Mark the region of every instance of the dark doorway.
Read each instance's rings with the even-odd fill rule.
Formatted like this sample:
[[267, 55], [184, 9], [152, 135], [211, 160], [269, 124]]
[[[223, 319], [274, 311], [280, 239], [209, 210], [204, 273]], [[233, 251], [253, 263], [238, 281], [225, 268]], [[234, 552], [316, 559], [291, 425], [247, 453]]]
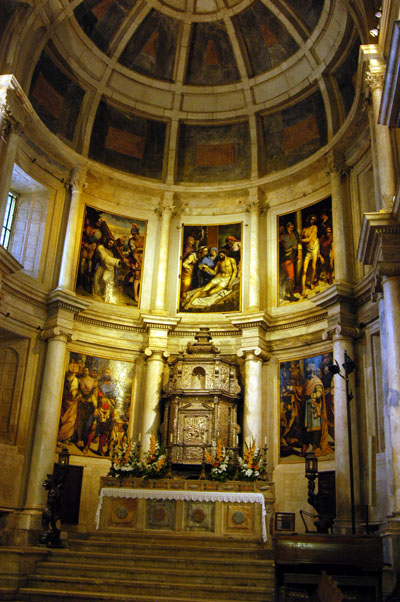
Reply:
[[318, 492], [324, 493], [326, 496], [326, 511], [324, 507], [324, 513], [334, 517], [336, 516], [336, 505], [335, 482], [335, 471], [324, 471], [318, 473]]
[[[61, 523], [69, 525], [77, 525], [79, 522], [79, 517], [80, 499], [83, 474], [83, 466], [73, 466], [69, 465], [66, 477], [63, 494], [62, 496], [60, 513], [61, 515]], [[57, 465], [54, 465], [54, 471], [57, 471]]]

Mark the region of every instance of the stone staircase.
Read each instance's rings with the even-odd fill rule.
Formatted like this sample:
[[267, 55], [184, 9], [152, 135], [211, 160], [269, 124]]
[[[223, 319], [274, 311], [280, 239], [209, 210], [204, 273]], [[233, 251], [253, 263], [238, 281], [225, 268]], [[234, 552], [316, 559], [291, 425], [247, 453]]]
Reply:
[[29, 576], [26, 585], [19, 590], [19, 600], [28, 600], [34, 602], [104, 602], [109, 601], [132, 602], [274, 602], [274, 567], [271, 550], [260, 542], [235, 539], [139, 533], [126, 536], [114, 533], [96, 532], [85, 534], [70, 534], [67, 548], [50, 550], [46, 560], [37, 563], [35, 573]]

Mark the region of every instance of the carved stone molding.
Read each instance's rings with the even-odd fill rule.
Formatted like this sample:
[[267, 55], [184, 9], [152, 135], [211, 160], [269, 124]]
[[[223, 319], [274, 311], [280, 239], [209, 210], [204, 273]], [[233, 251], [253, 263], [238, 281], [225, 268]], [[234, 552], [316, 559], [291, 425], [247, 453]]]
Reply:
[[143, 334], [147, 331], [144, 327], [140, 326], [129, 325], [121, 323], [117, 323], [77, 314], [75, 318], [76, 321], [92, 325], [96, 327], [130, 332], [134, 332]]
[[56, 289], [51, 291], [48, 297], [48, 312], [49, 316], [56, 314], [61, 310], [69, 312], [73, 314], [79, 313], [79, 312], [88, 308], [90, 304], [88, 302], [60, 289]]
[[378, 261], [377, 266], [377, 270], [379, 274], [382, 278], [400, 277], [400, 261]]
[[395, 220], [391, 211], [379, 211], [381, 212], [365, 213], [363, 219], [363, 223], [360, 238], [357, 258], [362, 264], [375, 266], [380, 262], [398, 263], [398, 258], [400, 255], [400, 223]]
[[144, 326], [147, 330], [151, 329], [172, 330], [179, 324], [181, 318], [177, 318], [166, 316], [159, 316], [155, 314], [141, 314], [141, 320]]

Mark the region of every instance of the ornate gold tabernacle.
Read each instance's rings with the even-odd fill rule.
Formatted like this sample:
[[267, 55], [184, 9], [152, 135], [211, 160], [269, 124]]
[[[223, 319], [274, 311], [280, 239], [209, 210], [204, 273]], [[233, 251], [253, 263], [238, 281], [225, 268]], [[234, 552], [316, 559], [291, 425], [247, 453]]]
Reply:
[[234, 360], [221, 357], [220, 352], [213, 343], [208, 328], [201, 328], [199, 333], [195, 336], [196, 342], [187, 344], [187, 350], [169, 363], [170, 372], [168, 382], [163, 391], [164, 407], [164, 420], [160, 430], [163, 444], [169, 451], [172, 463], [197, 465], [202, 463], [204, 448], [209, 449], [212, 443], [220, 438], [226, 447], [237, 448], [240, 429], [237, 421], [241, 390], [238, 381], [237, 365]]

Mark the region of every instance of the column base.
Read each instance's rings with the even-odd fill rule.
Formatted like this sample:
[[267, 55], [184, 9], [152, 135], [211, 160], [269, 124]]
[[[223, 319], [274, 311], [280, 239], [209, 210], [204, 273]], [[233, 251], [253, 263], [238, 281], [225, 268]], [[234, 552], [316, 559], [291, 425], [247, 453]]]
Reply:
[[39, 545], [40, 535], [42, 531], [42, 510], [31, 509], [18, 512], [10, 512], [5, 518], [3, 524], [4, 526], [1, 531], [1, 544], [7, 546], [15, 546], [22, 547]]
[[[352, 523], [351, 518], [344, 518], [340, 519], [336, 518], [334, 522], [333, 529], [333, 533], [336, 535], [352, 535]], [[355, 526], [355, 535], [365, 535], [365, 527], [361, 525], [360, 521], [356, 521]]]

